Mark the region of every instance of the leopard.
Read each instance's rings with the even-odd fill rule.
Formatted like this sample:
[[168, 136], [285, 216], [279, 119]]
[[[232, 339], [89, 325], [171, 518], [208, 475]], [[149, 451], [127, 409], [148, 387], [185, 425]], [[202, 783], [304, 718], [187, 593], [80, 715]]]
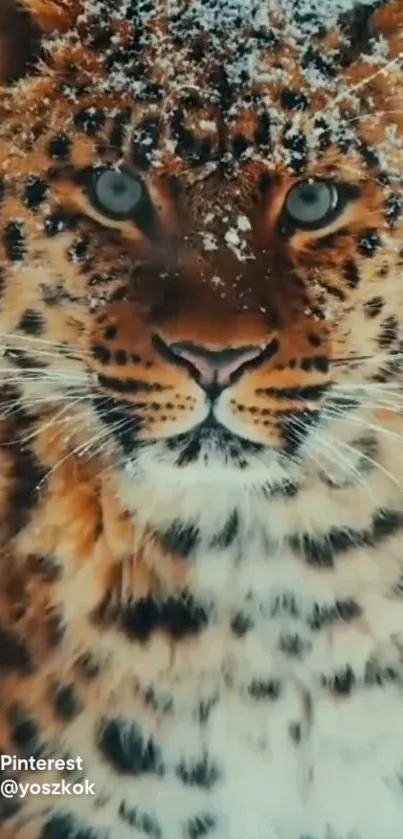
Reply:
[[1, 0], [0, 19], [0, 839], [403, 839], [403, 0], [329, 4], [290, 0]]

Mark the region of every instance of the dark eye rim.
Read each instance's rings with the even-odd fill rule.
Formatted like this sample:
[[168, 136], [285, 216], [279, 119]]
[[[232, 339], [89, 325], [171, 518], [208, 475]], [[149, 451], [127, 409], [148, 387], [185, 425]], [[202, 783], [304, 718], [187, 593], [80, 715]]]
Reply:
[[[286, 195], [280, 219], [280, 233], [288, 238], [298, 231], [306, 232], [313, 231], [319, 231], [326, 228], [335, 221], [343, 212], [348, 204], [358, 199], [361, 195], [361, 191], [357, 185], [348, 183], [332, 178], [320, 178], [312, 177], [302, 179], [291, 186]], [[299, 221], [290, 214], [287, 208], [287, 200], [292, 190], [293, 190], [308, 183], [316, 183], [325, 184], [336, 193], [336, 200], [327, 214], [320, 219], [314, 222], [307, 222]]]
[[[148, 192], [142, 178], [126, 167], [122, 167], [118, 170], [113, 166], [104, 165], [92, 169], [87, 180], [86, 192], [89, 199], [97, 212], [104, 217], [114, 221], [132, 221], [137, 223], [137, 219], [140, 213], [144, 211], [150, 203]], [[116, 171], [140, 183], [142, 188], [142, 195], [135, 207], [129, 212], [115, 212], [106, 208], [99, 200], [96, 188], [96, 184], [105, 172]]]

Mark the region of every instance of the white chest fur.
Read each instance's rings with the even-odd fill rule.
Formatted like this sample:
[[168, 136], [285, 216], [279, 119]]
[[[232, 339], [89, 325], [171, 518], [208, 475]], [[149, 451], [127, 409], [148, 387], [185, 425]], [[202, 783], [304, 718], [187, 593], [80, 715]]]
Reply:
[[[362, 492], [351, 486], [335, 491], [314, 481], [294, 496], [266, 499], [235, 485], [215, 490], [214, 499], [201, 487], [152, 488], [152, 497], [142, 488], [146, 520], [152, 510], [152, 528], [163, 533], [173, 520], [198, 529], [199, 541], [187, 559], [187, 585], [194, 599], [209, 608], [209, 622], [200, 635], [180, 644], [165, 665], [151, 646], [134, 667], [136, 678], [152, 687], [172, 698], [171, 712], [145, 721], [143, 736], [151, 738], [160, 753], [165, 770], [148, 774], [137, 782], [123, 780], [117, 794], [137, 811], [153, 817], [155, 839], [202, 839], [403, 839], [403, 600], [401, 583], [403, 570], [401, 498], [385, 474], [377, 473]], [[218, 545], [216, 537], [236, 512], [238, 518], [236, 538]], [[141, 522], [141, 503], [134, 493], [131, 505]], [[158, 675], [149, 664], [158, 660]]]

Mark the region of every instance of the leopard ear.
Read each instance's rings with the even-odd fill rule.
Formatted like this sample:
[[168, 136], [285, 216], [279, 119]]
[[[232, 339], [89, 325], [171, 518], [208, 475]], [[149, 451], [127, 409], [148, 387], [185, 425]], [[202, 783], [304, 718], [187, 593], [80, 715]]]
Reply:
[[32, 72], [40, 59], [45, 59], [41, 48], [43, 36], [47, 36], [57, 32], [65, 32], [73, 25], [81, 9], [81, 0], [0, 0], [0, 83], [7, 84], [15, 82]]

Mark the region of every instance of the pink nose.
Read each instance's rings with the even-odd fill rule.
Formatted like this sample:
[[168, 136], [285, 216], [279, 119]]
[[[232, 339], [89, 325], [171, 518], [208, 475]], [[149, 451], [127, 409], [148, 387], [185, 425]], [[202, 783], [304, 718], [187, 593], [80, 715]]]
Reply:
[[202, 387], [208, 387], [214, 384], [224, 387], [228, 386], [237, 372], [244, 366], [256, 359], [263, 353], [264, 347], [250, 345], [218, 351], [212, 351], [202, 346], [186, 342], [169, 344], [170, 355], [176, 358], [177, 362], [184, 364]]

